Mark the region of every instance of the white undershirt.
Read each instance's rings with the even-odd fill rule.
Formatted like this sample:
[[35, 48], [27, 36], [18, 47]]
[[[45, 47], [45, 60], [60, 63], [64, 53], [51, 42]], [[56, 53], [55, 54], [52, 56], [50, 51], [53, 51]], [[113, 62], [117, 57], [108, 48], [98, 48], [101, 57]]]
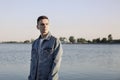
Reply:
[[43, 38], [41, 39], [40, 40], [40, 47], [42, 43], [43, 43], [44, 39], [45, 38]]

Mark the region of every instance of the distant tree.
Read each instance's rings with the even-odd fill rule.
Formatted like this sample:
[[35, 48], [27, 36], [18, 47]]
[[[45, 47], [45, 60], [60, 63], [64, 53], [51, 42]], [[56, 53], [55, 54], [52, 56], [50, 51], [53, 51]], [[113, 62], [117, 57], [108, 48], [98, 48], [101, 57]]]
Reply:
[[107, 42], [107, 38], [103, 38], [101, 41], [101, 43], [106, 43]]
[[86, 43], [87, 41], [83, 38], [78, 38], [77, 41], [77, 43]]
[[63, 41], [67, 38], [63, 37], [60, 37], [59, 40], [61, 41]]
[[77, 41], [77, 43], [81, 43], [80, 38], [78, 38]]
[[71, 43], [75, 43], [75, 39], [74, 36], [70, 36], [69, 39], [69, 40]]
[[96, 43], [96, 39], [93, 39], [92, 42], [95, 43]]
[[92, 42], [95, 43], [100, 43], [100, 38], [96, 38], [98, 39], [93, 39]]
[[86, 41], [89, 43], [92, 43], [92, 41], [90, 40]]
[[60, 37], [59, 40], [63, 43], [67, 43], [67, 38], [65, 37]]
[[108, 37], [108, 42], [111, 42], [113, 39], [111, 34], [109, 34]]
[[98, 43], [100, 43], [100, 38], [97, 38], [96, 41]]
[[29, 40], [25, 40], [24, 43], [30, 43], [30, 41]]

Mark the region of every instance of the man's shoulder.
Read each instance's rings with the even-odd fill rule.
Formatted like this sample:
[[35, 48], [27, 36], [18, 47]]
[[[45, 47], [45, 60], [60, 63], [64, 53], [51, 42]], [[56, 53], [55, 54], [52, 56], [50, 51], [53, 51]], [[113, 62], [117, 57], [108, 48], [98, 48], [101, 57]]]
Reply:
[[56, 45], [61, 44], [61, 43], [58, 37], [51, 35], [51, 39], [52, 37], [55, 41]]
[[51, 38], [55, 39], [56, 41], [57, 39], [57, 37], [56, 37], [52, 35], [51, 34]]
[[38, 38], [34, 40], [32, 44], [32, 46], [37, 44], [39, 40], [39, 38]]
[[51, 39], [52, 38], [57, 42], [59, 42], [59, 38], [55, 36], [51, 35]]

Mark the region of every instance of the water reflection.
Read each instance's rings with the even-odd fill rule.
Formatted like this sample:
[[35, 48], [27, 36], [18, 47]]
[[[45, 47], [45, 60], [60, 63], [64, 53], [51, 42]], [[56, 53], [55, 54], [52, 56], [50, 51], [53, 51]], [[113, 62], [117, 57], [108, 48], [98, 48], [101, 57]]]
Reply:
[[[120, 45], [90, 45], [86, 44], [82, 45], [71, 45], [67, 44], [69, 45], [63, 45], [64, 52], [63, 56], [62, 61], [60, 72], [60, 79], [63, 80], [120, 80], [120, 59]], [[27, 77], [29, 73], [30, 58], [31, 44], [0, 44], [0, 80], [27, 80]]]

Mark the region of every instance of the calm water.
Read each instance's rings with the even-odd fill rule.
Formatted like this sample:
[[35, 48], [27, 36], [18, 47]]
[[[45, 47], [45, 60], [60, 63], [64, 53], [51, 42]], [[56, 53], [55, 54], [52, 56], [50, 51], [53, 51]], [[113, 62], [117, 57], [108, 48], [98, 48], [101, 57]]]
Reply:
[[[60, 80], [120, 80], [120, 45], [94, 45], [90, 44], [72, 45], [68, 44], [66, 45], [64, 44], [63, 46], [64, 52], [61, 66], [60, 73]], [[0, 44], [0, 80], [27, 80], [28, 75], [29, 75], [30, 57], [31, 48], [31, 44]]]

